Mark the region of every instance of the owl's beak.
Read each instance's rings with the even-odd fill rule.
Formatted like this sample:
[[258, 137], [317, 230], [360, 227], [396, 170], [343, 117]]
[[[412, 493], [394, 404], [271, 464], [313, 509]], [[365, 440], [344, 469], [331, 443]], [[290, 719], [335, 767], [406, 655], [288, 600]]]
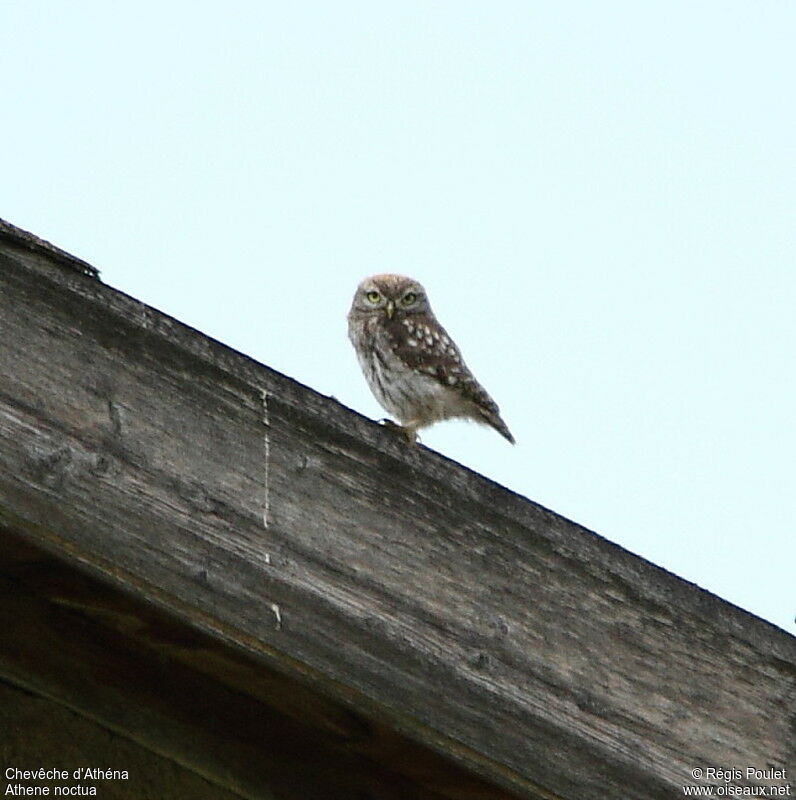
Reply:
[[388, 317], [388, 318], [392, 319], [395, 310], [395, 306], [394, 301], [388, 300], [385, 307], [385, 311]]

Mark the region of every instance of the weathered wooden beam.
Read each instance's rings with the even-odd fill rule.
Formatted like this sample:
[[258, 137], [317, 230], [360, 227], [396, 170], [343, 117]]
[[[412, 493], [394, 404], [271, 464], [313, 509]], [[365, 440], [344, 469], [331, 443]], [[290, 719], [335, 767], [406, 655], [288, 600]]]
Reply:
[[0, 236], [0, 460], [0, 522], [32, 542], [319, 692], [399, 731], [504, 788], [526, 798], [670, 798], [680, 793], [693, 768], [708, 765], [793, 767], [796, 648], [793, 637], [423, 447], [409, 447], [361, 416], [32, 248]]

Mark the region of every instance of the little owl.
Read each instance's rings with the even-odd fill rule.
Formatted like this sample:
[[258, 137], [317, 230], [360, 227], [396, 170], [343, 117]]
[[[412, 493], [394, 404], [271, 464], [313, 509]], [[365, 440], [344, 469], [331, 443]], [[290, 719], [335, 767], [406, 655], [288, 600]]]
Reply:
[[348, 332], [369, 387], [380, 404], [399, 421], [402, 431], [411, 442], [415, 441], [418, 429], [446, 419], [465, 418], [489, 425], [513, 444], [515, 440], [500, 415], [498, 406], [467, 368], [458, 349], [434, 316], [423, 288], [417, 281], [401, 275], [383, 274], [364, 279], [357, 289], [348, 317]]

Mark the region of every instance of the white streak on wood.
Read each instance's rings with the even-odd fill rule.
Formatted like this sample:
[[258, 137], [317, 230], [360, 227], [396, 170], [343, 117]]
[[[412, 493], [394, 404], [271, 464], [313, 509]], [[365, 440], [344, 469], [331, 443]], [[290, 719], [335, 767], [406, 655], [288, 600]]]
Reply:
[[275, 630], [281, 630], [282, 624], [282, 620], [281, 616], [280, 607], [275, 603], [271, 603], [270, 608], [274, 614], [275, 620]]
[[[267, 530], [270, 507], [269, 488], [270, 446], [270, 420], [268, 406], [268, 394], [266, 389], [261, 388], [260, 392], [262, 409], [262, 421], [264, 429], [263, 439], [264, 459], [264, 485], [263, 508], [263, 525]], [[270, 557], [267, 555], [267, 562], [270, 563]]]

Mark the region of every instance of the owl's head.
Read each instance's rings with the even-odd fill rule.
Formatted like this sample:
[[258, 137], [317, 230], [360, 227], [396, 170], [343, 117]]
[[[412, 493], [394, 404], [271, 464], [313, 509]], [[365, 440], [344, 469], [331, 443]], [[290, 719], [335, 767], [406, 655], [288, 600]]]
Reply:
[[368, 277], [359, 284], [352, 303], [351, 314], [383, 315], [386, 319], [399, 318], [407, 315], [429, 311], [429, 305], [424, 288], [420, 283], [406, 276], [394, 274], [382, 274]]

